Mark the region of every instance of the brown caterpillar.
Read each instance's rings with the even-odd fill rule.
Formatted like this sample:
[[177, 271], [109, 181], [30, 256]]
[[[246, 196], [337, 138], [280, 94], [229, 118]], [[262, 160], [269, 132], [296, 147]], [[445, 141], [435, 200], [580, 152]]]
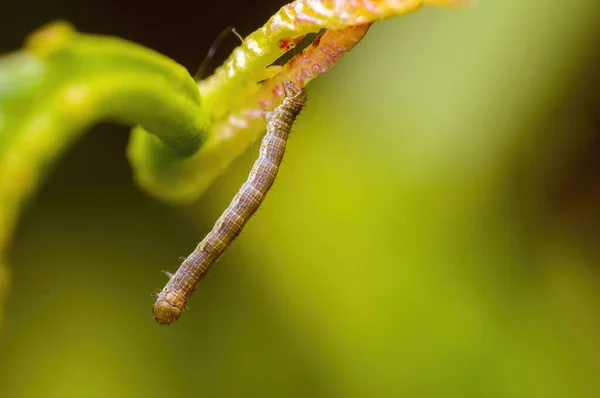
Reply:
[[275, 179], [284, 154], [287, 139], [291, 128], [307, 99], [305, 90], [286, 80], [283, 84], [285, 97], [282, 103], [267, 116], [267, 130], [261, 144], [259, 157], [255, 162], [247, 180], [242, 186], [227, 209], [222, 214], [211, 231], [185, 260], [160, 293], [153, 307], [154, 318], [160, 324], [170, 324], [178, 319], [186, 303], [195, 291], [199, 282], [207, 273], [211, 266], [217, 262], [228, 246], [232, 243], [261, 204]]

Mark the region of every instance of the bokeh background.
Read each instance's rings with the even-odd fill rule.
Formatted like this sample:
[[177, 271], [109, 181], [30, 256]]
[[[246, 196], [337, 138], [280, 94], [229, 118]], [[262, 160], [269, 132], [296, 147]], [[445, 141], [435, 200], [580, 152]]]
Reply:
[[[0, 341], [0, 397], [599, 397], [600, 385], [600, 3], [596, 0], [480, 0], [478, 5], [458, 10], [432, 8], [376, 24], [361, 43], [331, 71], [309, 85], [309, 102], [294, 129], [280, 176], [265, 204], [194, 296], [185, 315], [171, 327], [158, 327], [151, 318], [152, 295], [167, 282], [162, 270], [173, 271], [210, 228], [244, 179], [258, 150], [261, 137], [195, 205], [174, 208], [149, 198], [134, 186], [125, 153], [128, 129], [104, 124], [93, 129], [57, 166], [21, 220], [12, 253], [13, 280]], [[146, 1], [20, 0], [0, 3], [0, 53], [17, 49], [28, 32], [53, 19], [66, 18], [83, 31], [121, 36], [165, 53], [194, 72], [218, 32], [232, 24], [243, 36], [260, 27], [284, 2], [249, 3], [237, 0], [219, 3], [178, 0], [154, 4]], [[213, 65], [217, 65], [237, 43], [233, 36], [221, 46]]]

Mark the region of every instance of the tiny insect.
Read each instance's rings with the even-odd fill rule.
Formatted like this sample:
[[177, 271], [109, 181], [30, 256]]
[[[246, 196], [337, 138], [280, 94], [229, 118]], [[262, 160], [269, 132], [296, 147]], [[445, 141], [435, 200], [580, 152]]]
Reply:
[[260, 154], [253, 166], [247, 180], [242, 186], [228, 207], [217, 221], [214, 227], [185, 260], [160, 293], [153, 307], [154, 319], [160, 324], [170, 324], [179, 318], [185, 305], [196, 289], [200, 281], [223, 254], [226, 249], [237, 237], [247, 222], [259, 207], [274, 182], [285, 151], [286, 142], [295, 119], [302, 109], [307, 99], [306, 90], [286, 80], [283, 84], [285, 97], [282, 103], [267, 115], [267, 130], [260, 147]]

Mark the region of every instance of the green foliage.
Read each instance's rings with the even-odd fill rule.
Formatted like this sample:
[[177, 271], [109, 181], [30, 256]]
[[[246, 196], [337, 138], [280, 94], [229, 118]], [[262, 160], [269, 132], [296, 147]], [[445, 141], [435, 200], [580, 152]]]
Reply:
[[[340, 56], [361, 40], [372, 22], [415, 10], [425, 3], [455, 5], [463, 0], [413, 0], [405, 2], [387, 1], [360, 3], [325, 0], [321, 2], [298, 0], [283, 7], [260, 29], [248, 36], [214, 75], [197, 85], [183, 67], [153, 51], [117, 38], [79, 34], [66, 22], [55, 22], [33, 33], [28, 39], [24, 49], [0, 59], [0, 216], [0, 269], [3, 266], [11, 237], [24, 201], [32, 195], [61, 154], [89, 127], [99, 121], [108, 120], [135, 126], [128, 150], [137, 182], [148, 192], [158, 198], [171, 201], [190, 201], [196, 199], [206, 188], [249, 144], [264, 127], [264, 112], [273, 108], [282, 95], [280, 85], [283, 80], [293, 80], [301, 86], [330, 68]], [[297, 58], [285, 71], [274, 76], [268, 67], [309, 33], [315, 33], [325, 29], [329, 31], [303, 55], [317, 67], [310, 71]], [[0, 276], [0, 296], [5, 290], [2, 284], [7, 279]]]
[[23, 50], [9, 55], [0, 60], [0, 182], [0, 259], [4, 256], [23, 201], [32, 195], [59, 156], [91, 125], [100, 120], [108, 120], [128, 124], [140, 124], [161, 142], [164, 148], [176, 157], [188, 156], [195, 152], [206, 139], [211, 122], [200, 106], [200, 98], [195, 82], [183, 67], [163, 56], [140, 46], [115, 38], [78, 34], [67, 23], [57, 22], [41, 29], [30, 36]]
[[[578, 1], [479, 1], [479, 6], [454, 12], [429, 9], [412, 16], [372, 26], [365, 40], [332, 72], [309, 88], [309, 103], [294, 130], [279, 180], [257, 217], [201, 286], [185, 319], [167, 329], [154, 327], [151, 317], [152, 292], [167, 280], [159, 270], [175, 271], [178, 260], [210, 228], [247, 174], [253, 155], [239, 160], [197, 206], [174, 211], [125, 187], [130, 180], [121, 167], [95, 172], [88, 181], [70, 181], [77, 167], [91, 168], [105, 161], [95, 145], [107, 142], [97, 134], [78, 148], [21, 229], [13, 249], [15, 266], [0, 362], [0, 396], [13, 397], [197, 397], [393, 397], [590, 398], [600, 396], [599, 247], [597, 175], [581, 166], [584, 155], [595, 156], [591, 143], [597, 135], [599, 1]], [[222, 122], [213, 120], [212, 128], [202, 152], [207, 155]]]

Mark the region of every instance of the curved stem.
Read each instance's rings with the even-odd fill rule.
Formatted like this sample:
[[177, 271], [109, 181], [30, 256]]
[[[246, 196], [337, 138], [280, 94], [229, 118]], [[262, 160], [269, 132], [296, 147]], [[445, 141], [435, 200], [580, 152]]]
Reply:
[[[129, 159], [134, 166], [135, 177], [139, 185], [152, 195], [162, 200], [174, 202], [187, 202], [195, 200], [229, 164], [247, 148], [249, 144], [265, 130], [264, 112], [274, 108], [284, 98], [281, 83], [288, 79], [303, 88], [310, 80], [327, 71], [362, 39], [372, 22], [413, 11], [425, 4], [456, 5], [463, 4], [469, 0], [362, 0], [354, 1], [332, 0], [296, 0], [280, 9], [263, 27], [249, 35], [213, 75], [199, 83], [205, 109], [211, 114], [213, 130], [207, 143], [197, 154], [185, 159], [176, 159], [159, 145], [155, 137], [148, 136], [138, 129], [134, 130], [128, 150]], [[302, 53], [302, 58], [295, 57], [279, 70], [278, 74], [269, 78], [269, 66], [283, 54], [293, 48], [306, 34], [319, 32], [323, 29], [328, 30]]]
[[[358, 43], [374, 21], [414, 11], [425, 4], [460, 5], [469, 0], [297, 0], [282, 8], [260, 29], [248, 36], [213, 76], [197, 84], [183, 67], [153, 51], [117, 38], [78, 34], [69, 24], [58, 22], [41, 29], [28, 37], [25, 50], [0, 58], [0, 306], [5, 292], [6, 269], [2, 267], [11, 236], [24, 200], [34, 192], [53, 163], [90, 125], [105, 119], [128, 124], [140, 124], [133, 131], [128, 150], [138, 183], [154, 196], [171, 201], [188, 201], [196, 199], [206, 188], [249, 144], [265, 127], [264, 113], [274, 108], [283, 96], [281, 81], [289, 80], [301, 87], [333, 66], [342, 55]], [[294, 47], [305, 35], [327, 30], [298, 56], [291, 58], [284, 67], [269, 68], [279, 57]]]
[[6, 270], [3, 266], [12, 234], [24, 201], [33, 194], [43, 180], [43, 176], [66, 149], [89, 127], [102, 119], [129, 124], [139, 124], [152, 133], [161, 147], [175, 158], [183, 158], [192, 154], [207, 140], [210, 123], [208, 116], [200, 109], [200, 98], [196, 84], [184, 68], [169, 59], [142, 47], [115, 38], [79, 35], [66, 23], [55, 23], [34, 33], [29, 39], [25, 50], [6, 57], [0, 63], [0, 294], [5, 294]]

